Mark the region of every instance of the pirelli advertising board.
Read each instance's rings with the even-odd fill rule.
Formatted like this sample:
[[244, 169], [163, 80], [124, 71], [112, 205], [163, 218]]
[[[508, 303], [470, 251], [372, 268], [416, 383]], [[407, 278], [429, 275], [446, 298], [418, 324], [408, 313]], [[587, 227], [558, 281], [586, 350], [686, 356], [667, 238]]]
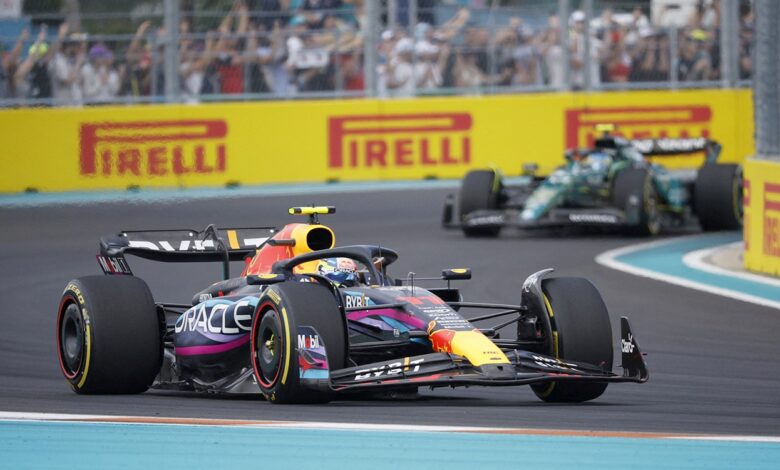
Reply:
[[746, 160], [744, 178], [744, 237], [745, 249], [744, 256], [745, 266], [751, 270], [780, 276], [780, 161], [754, 160]]
[[[677, 137], [711, 137], [724, 144], [723, 161], [739, 161], [753, 152], [752, 98], [749, 90], [698, 90], [670, 92], [616, 92], [592, 94], [561, 93], [479, 97], [428, 98], [387, 100], [296, 101], [191, 105], [162, 105], [0, 110], [0, 130], [3, 138], [0, 192], [13, 193], [32, 188], [42, 191], [207, 186], [274, 183], [437, 178], [460, 178], [467, 170], [495, 165], [509, 175], [518, 174], [525, 163], [537, 163], [544, 174], [562, 163], [565, 148], [586, 146], [593, 140], [595, 123], [613, 123], [628, 138]], [[702, 157], [663, 156], [664, 162], [673, 167], [696, 167]]]

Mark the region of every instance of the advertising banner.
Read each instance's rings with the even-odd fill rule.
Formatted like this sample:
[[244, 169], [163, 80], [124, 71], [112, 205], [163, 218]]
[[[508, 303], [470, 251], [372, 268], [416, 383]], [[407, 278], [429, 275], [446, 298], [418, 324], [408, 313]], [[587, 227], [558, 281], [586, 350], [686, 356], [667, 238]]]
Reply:
[[745, 162], [744, 193], [744, 207], [745, 211], [744, 226], [744, 236], [745, 246], [744, 261], [747, 269], [768, 274], [780, 276], [780, 162], [750, 159]]
[[[690, 90], [686, 91], [638, 91], [583, 94], [564, 93], [388, 100], [294, 101], [185, 105], [154, 105], [0, 110], [0, 129], [4, 144], [1, 151], [0, 192], [11, 193], [32, 189], [42, 191], [211, 186], [338, 181], [406, 180], [428, 178], [460, 178], [468, 170], [496, 165], [508, 175], [517, 175], [525, 163], [536, 163], [544, 175], [563, 162], [563, 150], [592, 144], [597, 123], [613, 123], [627, 138], [676, 137], [712, 137], [723, 144], [723, 161], [741, 161], [754, 150], [751, 90]], [[695, 167], [702, 163], [702, 156], [657, 156], [670, 167]]]

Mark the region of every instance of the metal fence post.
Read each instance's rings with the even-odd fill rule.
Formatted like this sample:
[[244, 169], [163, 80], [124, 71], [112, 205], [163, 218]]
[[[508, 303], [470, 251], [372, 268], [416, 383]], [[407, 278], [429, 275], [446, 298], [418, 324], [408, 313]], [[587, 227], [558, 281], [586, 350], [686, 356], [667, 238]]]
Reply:
[[561, 49], [562, 71], [562, 76], [561, 91], [571, 90], [570, 69], [570, 60], [571, 62], [570, 52], [569, 29], [568, 24], [570, 13], [570, 0], [558, 0], [558, 12], [560, 33], [559, 37]]
[[679, 78], [678, 74], [679, 70], [679, 32], [677, 26], [671, 26], [669, 29], [669, 49], [670, 47], [669, 55], [669, 75], [670, 87], [677, 90]]
[[585, 19], [583, 35], [583, 64], [582, 68], [583, 78], [583, 88], [586, 92], [592, 90], [593, 86], [591, 74], [592, 60], [590, 52], [591, 52], [591, 22], [593, 14], [593, 0], [584, 0]]
[[755, 4], [756, 18], [756, 50], [754, 68], [754, 108], [756, 128], [756, 150], [758, 158], [775, 159], [780, 161], [780, 32], [777, 27], [780, 22], [780, 2], [773, 0], [756, 0]]
[[738, 57], [739, 35], [738, 27], [739, 4], [739, 0], [721, 0], [720, 29], [720, 46], [721, 80], [723, 88], [734, 86], [738, 78]]
[[164, 79], [165, 101], [170, 102], [178, 101], [180, 92], [179, 87], [179, 53], [178, 49], [179, 37], [179, 17], [178, 0], [165, 0], [164, 7], [164, 26], [166, 34], [166, 40], [164, 54]]
[[364, 77], [365, 91], [367, 97], [376, 97], [378, 93], [377, 72], [377, 66], [378, 62], [377, 57], [378, 53], [376, 39], [376, 34], [379, 28], [380, 20], [379, 22], [380, 9], [377, 1], [365, 1], [366, 29], [363, 34]]

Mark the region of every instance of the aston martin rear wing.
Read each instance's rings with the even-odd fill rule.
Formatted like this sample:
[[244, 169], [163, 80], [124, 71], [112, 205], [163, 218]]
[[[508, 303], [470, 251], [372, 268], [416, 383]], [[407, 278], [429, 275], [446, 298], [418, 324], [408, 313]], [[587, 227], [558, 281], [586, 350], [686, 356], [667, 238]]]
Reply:
[[227, 279], [229, 275], [229, 262], [241, 260], [251, 255], [268, 241], [277, 230], [273, 227], [219, 228], [210, 225], [202, 230], [184, 229], [135, 231], [125, 230], [113, 236], [102, 237], [100, 241], [100, 253], [97, 258], [105, 274], [132, 274], [124, 258], [125, 253], [151, 260], [165, 262], [221, 262], [223, 266], [223, 276]]
[[702, 137], [696, 138], [671, 138], [649, 139], [637, 139], [630, 141], [640, 152], [646, 156], [657, 156], [705, 153], [707, 163], [714, 163], [717, 159], [722, 149], [722, 145], [716, 141]]

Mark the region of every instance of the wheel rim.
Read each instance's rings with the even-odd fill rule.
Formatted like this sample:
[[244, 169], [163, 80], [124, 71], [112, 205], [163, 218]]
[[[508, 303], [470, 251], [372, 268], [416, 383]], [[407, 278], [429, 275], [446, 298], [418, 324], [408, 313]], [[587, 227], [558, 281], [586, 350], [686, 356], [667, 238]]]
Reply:
[[255, 353], [254, 357], [258, 381], [262, 387], [270, 388], [274, 386], [280, 374], [282, 362], [283, 338], [281, 332], [279, 317], [275, 310], [269, 309], [264, 312], [255, 332], [255, 336], [254, 349]]
[[70, 303], [63, 312], [60, 327], [60, 355], [65, 373], [68, 378], [74, 377], [80, 372], [85, 344], [83, 320], [79, 307], [74, 303]]

